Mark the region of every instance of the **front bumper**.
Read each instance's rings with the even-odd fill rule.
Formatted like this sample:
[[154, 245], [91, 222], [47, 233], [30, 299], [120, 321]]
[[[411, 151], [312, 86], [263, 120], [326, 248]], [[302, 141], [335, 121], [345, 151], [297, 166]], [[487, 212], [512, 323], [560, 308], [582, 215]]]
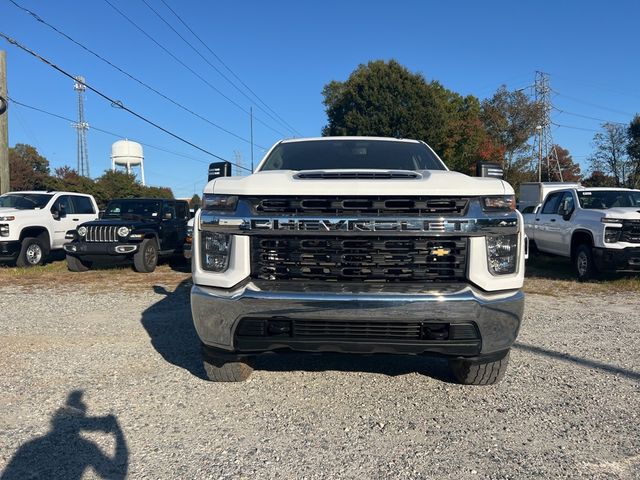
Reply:
[[640, 272], [640, 247], [630, 247], [621, 249], [594, 248], [594, 261], [599, 271], [620, 272]]
[[[376, 353], [433, 353], [456, 356], [489, 355], [509, 348], [516, 339], [523, 315], [524, 295], [519, 289], [488, 294], [468, 284], [437, 285], [431, 290], [400, 285], [366, 285], [360, 286], [340, 284], [304, 285], [292, 282], [250, 282], [232, 289], [223, 289], [194, 285], [191, 292], [191, 305], [195, 327], [201, 340], [206, 346], [233, 352], [266, 351], [284, 348], [306, 351]], [[371, 324], [377, 322], [388, 324], [418, 322], [430, 325], [441, 323], [446, 325], [475, 324], [479, 335], [474, 348], [467, 342], [422, 339], [417, 341], [407, 341], [395, 338], [359, 339], [330, 338], [325, 335], [322, 339], [297, 338], [294, 331], [290, 336], [279, 336], [268, 342], [248, 342], [236, 334], [240, 320], [256, 318], [308, 322], [323, 321]]]
[[21, 246], [21, 242], [17, 240], [13, 241], [0, 241], [0, 260], [6, 261], [9, 260], [15, 260], [20, 252]]
[[108, 255], [115, 256], [129, 255], [135, 253], [138, 249], [138, 244], [123, 243], [113, 242], [115, 243], [97, 242], [73, 242], [64, 244], [65, 253], [75, 256], [96, 256], [96, 257]]

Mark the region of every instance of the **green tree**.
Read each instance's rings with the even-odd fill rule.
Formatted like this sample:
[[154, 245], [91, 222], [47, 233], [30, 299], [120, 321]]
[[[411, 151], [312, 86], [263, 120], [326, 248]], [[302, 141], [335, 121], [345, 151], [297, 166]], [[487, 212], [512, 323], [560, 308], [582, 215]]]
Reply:
[[49, 178], [48, 183], [48, 188], [52, 190], [76, 192], [81, 193], [96, 195], [96, 185], [94, 181], [87, 177], [79, 175], [75, 170], [68, 166], [65, 166], [55, 169], [54, 175]]
[[501, 86], [492, 97], [483, 101], [482, 106], [481, 118], [491, 141], [488, 145], [493, 145], [493, 151], [487, 153], [493, 160], [503, 164], [505, 172], [505, 179], [517, 187], [522, 178], [530, 176], [531, 150], [529, 140], [535, 132], [536, 126], [540, 123], [541, 113], [540, 106], [521, 91], [508, 91], [505, 86]]
[[640, 115], [636, 114], [629, 126], [627, 130], [628, 143], [627, 148], [627, 152], [630, 163], [630, 185], [634, 188], [640, 188]]
[[191, 199], [189, 203], [190, 207], [193, 208], [198, 208], [202, 203], [201, 197], [197, 194], [194, 194]]
[[464, 97], [445, 88], [437, 81], [427, 82], [421, 74], [411, 72], [394, 60], [387, 62], [379, 60], [359, 65], [344, 82], [334, 80], [327, 84], [322, 91], [328, 122], [322, 131], [322, 135], [363, 135], [412, 138], [425, 141], [443, 158], [450, 168], [468, 173], [479, 156], [480, 146], [487, 140], [480, 118], [480, 104], [477, 98], [470, 96]]
[[589, 177], [585, 178], [582, 182], [583, 185], [587, 187], [616, 187], [616, 181], [613, 177], [606, 175], [600, 171], [593, 171]]
[[30, 145], [24, 144], [16, 144], [13, 148], [9, 148], [10, 189], [15, 190], [39, 190], [48, 188], [49, 176], [49, 161], [37, 152], [36, 148]]
[[110, 200], [117, 198], [138, 198], [142, 196], [143, 189], [141, 184], [137, 182], [135, 175], [121, 171], [116, 171], [106, 170], [95, 182], [96, 187], [95, 194], [96, 200], [102, 209]]
[[615, 123], [606, 123], [601, 126], [602, 130], [594, 135], [593, 144], [595, 150], [589, 159], [592, 172], [599, 171], [614, 179], [616, 187], [626, 186], [629, 182], [629, 176], [632, 172], [632, 170], [627, 152], [628, 143], [627, 130], [623, 125]]
[[149, 198], [153, 198], [174, 199], [173, 193], [171, 189], [167, 187], [146, 186], [142, 187], [141, 196]]

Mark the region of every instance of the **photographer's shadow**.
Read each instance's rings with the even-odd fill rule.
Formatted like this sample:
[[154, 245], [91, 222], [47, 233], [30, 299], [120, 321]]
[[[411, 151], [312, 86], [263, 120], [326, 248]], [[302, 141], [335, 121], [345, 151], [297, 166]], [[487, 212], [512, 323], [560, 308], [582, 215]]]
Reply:
[[[13, 480], [29, 478], [46, 479], [62, 479], [69, 480], [80, 479], [88, 468], [92, 468], [99, 477], [107, 479], [122, 479], [126, 477], [128, 466], [128, 451], [123, 433], [115, 416], [109, 415], [102, 417], [90, 417], [86, 415], [87, 407], [82, 400], [83, 390], [74, 390], [68, 396], [65, 406], [57, 410], [51, 419], [51, 430], [45, 435], [29, 441], [21, 446], [10, 461], [0, 477], [1, 480]], [[113, 456], [105, 455], [98, 445], [82, 436], [81, 432], [100, 432], [115, 436], [115, 451]]]

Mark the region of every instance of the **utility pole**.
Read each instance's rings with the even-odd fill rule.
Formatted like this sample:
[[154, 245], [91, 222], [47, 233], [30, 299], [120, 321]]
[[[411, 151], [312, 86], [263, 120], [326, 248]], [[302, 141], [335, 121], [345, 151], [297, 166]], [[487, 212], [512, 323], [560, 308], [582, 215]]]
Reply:
[[6, 58], [6, 51], [0, 51], [0, 101], [4, 105], [0, 105], [0, 194], [4, 194], [10, 190], [10, 179], [8, 141], [8, 104]]
[[251, 154], [251, 173], [255, 172], [254, 171], [254, 151], [253, 130], [253, 118], [252, 107], [250, 107], [250, 135], [251, 151], [250, 156]]

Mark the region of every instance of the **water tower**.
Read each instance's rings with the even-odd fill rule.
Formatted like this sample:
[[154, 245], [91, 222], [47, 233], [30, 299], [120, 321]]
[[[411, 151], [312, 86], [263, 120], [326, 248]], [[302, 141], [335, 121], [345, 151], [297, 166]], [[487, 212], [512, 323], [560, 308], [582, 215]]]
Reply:
[[140, 176], [142, 185], [145, 185], [144, 169], [143, 162], [143, 148], [141, 144], [126, 139], [117, 141], [112, 146], [112, 152], [111, 156], [112, 164], [112, 169], [114, 172], [117, 166], [125, 167], [128, 173], [132, 173], [132, 167], [140, 167]]

